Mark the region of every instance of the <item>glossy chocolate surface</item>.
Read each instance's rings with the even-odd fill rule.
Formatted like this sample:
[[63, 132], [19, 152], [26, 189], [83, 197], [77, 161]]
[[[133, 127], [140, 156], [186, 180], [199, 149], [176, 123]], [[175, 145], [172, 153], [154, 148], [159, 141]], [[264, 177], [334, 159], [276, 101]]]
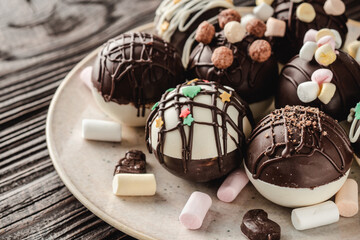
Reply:
[[[138, 115], [144, 115], [146, 105], [154, 103], [159, 100], [163, 92], [167, 89], [175, 86], [185, 80], [183, 68], [180, 55], [176, 52], [175, 48], [158, 37], [147, 33], [126, 33], [108, 41], [104, 46], [97, 58], [94, 65], [92, 75], [92, 80], [93, 84], [102, 95], [105, 101], [112, 101], [121, 104], [126, 104], [133, 103], [138, 110]], [[142, 108], [142, 113], [139, 112]]]
[[[339, 121], [345, 120], [347, 117], [351, 108], [356, 105], [356, 103], [360, 101], [360, 65], [349, 55], [339, 50], [336, 61], [327, 67], [321, 66], [315, 60], [309, 61], [311, 62], [299, 58], [299, 56], [295, 56], [289, 63], [284, 66], [280, 75], [275, 101], [276, 108], [280, 108], [289, 105], [301, 105], [317, 107], [322, 111], [331, 116]], [[311, 81], [311, 76], [314, 71], [321, 68], [329, 68], [333, 73], [333, 78], [331, 82], [336, 85], [336, 91], [331, 101], [327, 104], [322, 103], [319, 99], [317, 99], [309, 103], [304, 103], [297, 97], [297, 88], [300, 83], [308, 81]]]
[[[275, 11], [274, 16], [275, 18], [286, 21], [286, 32], [285, 37], [274, 37], [275, 44], [274, 47], [274, 51], [280, 62], [285, 63], [298, 53], [302, 46], [305, 33], [310, 29], [321, 30], [319, 29], [326, 28], [338, 30], [344, 44], [348, 30], [346, 25], [347, 19], [345, 14], [338, 16], [327, 15], [324, 10], [323, 7], [326, 0], [307, 0], [296, 3], [292, 2], [289, 0], [275, 0], [272, 5]], [[300, 21], [296, 16], [297, 7], [304, 2], [311, 3], [316, 12], [316, 17], [312, 22], [308, 23]]]
[[146, 173], [146, 157], [145, 155], [142, 151], [138, 150], [131, 150], [127, 151], [124, 158], [121, 158], [116, 166], [114, 172], [114, 176], [115, 174], [124, 173]]
[[275, 110], [261, 121], [257, 125], [249, 139], [248, 144], [247, 154], [245, 162], [248, 169], [252, 174], [255, 179], [259, 179], [268, 183], [284, 187], [299, 188], [312, 188], [323, 185], [336, 180], [343, 176], [350, 168], [352, 161], [352, 150], [348, 136], [342, 128], [334, 119], [315, 108], [299, 106], [287, 106], [284, 108]]
[[[199, 43], [191, 53], [190, 60], [188, 67], [188, 78], [200, 78], [218, 82], [224, 85], [232, 87], [243, 99], [249, 103], [259, 102], [273, 96], [278, 78], [278, 65], [274, 56], [262, 63], [252, 60], [248, 54], [248, 48], [257, 38], [252, 35], [248, 35], [240, 42], [232, 44], [227, 41], [223, 32], [218, 32], [215, 36], [212, 42], [207, 45]], [[229, 48], [233, 51], [234, 59], [233, 63], [228, 69], [219, 69], [215, 67], [211, 60], [212, 53], [216, 48], [221, 46], [225, 46]]]

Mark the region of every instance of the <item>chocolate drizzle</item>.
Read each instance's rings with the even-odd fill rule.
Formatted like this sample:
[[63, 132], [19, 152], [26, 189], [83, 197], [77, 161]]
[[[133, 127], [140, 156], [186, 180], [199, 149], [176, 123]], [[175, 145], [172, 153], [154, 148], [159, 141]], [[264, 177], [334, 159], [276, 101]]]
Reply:
[[248, 143], [248, 148], [246, 162], [247, 167], [255, 179], [259, 179], [269, 183], [281, 186], [299, 188], [313, 188], [336, 180], [345, 174], [350, 168], [352, 161], [352, 150], [348, 139], [345, 132], [336, 121], [316, 108], [300, 106], [287, 106], [284, 108], [275, 110], [261, 121], [253, 131]]
[[[286, 105], [300, 105], [316, 107], [328, 114], [339, 121], [345, 120], [351, 108], [356, 105], [356, 103], [360, 101], [360, 65], [349, 55], [339, 50], [336, 61], [327, 67], [321, 66], [314, 60], [309, 62], [296, 56], [287, 64], [284, 67], [280, 75], [275, 101], [276, 108], [280, 108]], [[336, 84], [336, 91], [334, 96], [328, 104], [324, 104], [318, 99], [309, 103], [304, 103], [297, 97], [297, 86], [303, 82], [311, 81], [311, 76], [313, 72], [321, 68], [327, 68], [331, 70], [334, 75], [331, 83]]]
[[[186, 83], [179, 85], [171, 92], [166, 92], [162, 97], [157, 107], [151, 112], [147, 121], [146, 134], [146, 139], [149, 152], [154, 152], [160, 163], [171, 172], [176, 175], [187, 179], [199, 182], [205, 182], [223, 176], [239, 165], [241, 161], [244, 149], [245, 139], [243, 121], [244, 117], [248, 118], [251, 124], [253, 123], [252, 115], [246, 103], [233, 91], [226, 88], [215, 82], [206, 82], [199, 80], [191, 83]], [[192, 151], [196, 146], [193, 145], [194, 131], [194, 125], [206, 125], [212, 127], [214, 132], [217, 155], [209, 159], [193, 159], [192, 155]], [[212, 118], [207, 122], [197, 121], [195, 115], [191, 126], [184, 125], [180, 114], [183, 106], [188, 107], [192, 114], [194, 107], [199, 108], [204, 108], [210, 110]], [[164, 146], [166, 139], [166, 134], [176, 131], [180, 133], [182, 158], [179, 159], [164, 155]], [[201, 91], [196, 95], [207, 95], [211, 97], [211, 104], [202, 103], [185, 96], [181, 93], [180, 89], [186, 86], [207, 86], [212, 88], [201, 88]], [[158, 134], [158, 143], [151, 143], [151, 128], [155, 120], [160, 116], [164, 123]], [[178, 122], [174, 127], [167, 129], [166, 124], [165, 111], [171, 108], [175, 108], [177, 115]], [[225, 91], [231, 94], [230, 101], [226, 101], [221, 110], [217, 106], [217, 102], [220, 101], [220, 94]], [[236, 123], [228, 114], [229, 107], [234, 107], [238, 113], [238, 118]], [[236, 145], [238, 148], [231, 152], [227, 149], [228, 145], [228, 136]], [[232, 136], [228, 131], [228, 125], [236, 132], [237, 136]], [[184, 128], [188, 128], [188, 135], [185, 133], [187, 129]], [[218, 134], [222, 131], [222, 137]], [[156, 146], [154, 150], [153, 146]]]
[[[222, 32], [217, 33], [211, 43], [207, 45], [199, 43], [191, 53], [188, 68], [188, 77], [192, 78], [196, 77], [218, 82], [224, 85], [232, 86], [242, 98], [249, 103], [257, 102], [271, 97], [275, 91], [276, 82], [278, 78], [278, 67], [277, 62], [274, 56], [262, 63], [252, 60], [248, 54], [248, 46], [258, 38], [252, 35], [248, 35], [240, 42], [232, 44], [227, 41], [222, 30]], [[219, 69], [215, 67], [211, 60], [212, 53], [216, 48], [221, 46], [225, 46], [229, 48], [233, 51], [234, 59], [233, 63], [228, 69]]]
[[94, 65], [92, 76], [92, 80], [93, 84], [102, 95], [106, 102], [112, 101], [121, 104], [134, 104], [138, 111], [138, 116], [145, 114], [145, 107], [157, 101], [165, 90], [178, 84], [184, 81], [183, 70], [180, 56], [172, 46], [161, 39], [151, 34], [145, 33], [127, 33], [110, 40], [105, 44]]
[[[275, 53], [281, 62], [285, 63], [298, 53], [302, 46], [305, 33], [310, 29], [319, 30], [323, 28], [328, 28], [338, 30], [344, 44], [348, 30], [346, 24], [347, 18], [344, 14], [339, 16], [327, 15], [323, 8], [324, 4], [326, 0], [307, 0], [296, 3], [292, 2], [289, 0], [275, 0], [272, 6], [275, 8], [274, 17], [278, 19], [283, 20], [287, 23], [286, 33], [283, 38], [278, 37], [274, 37], [275, 42], [274, 47]], [[316, 18], [311, 23], [306, 23], [299, 20], [296, 16], [296, 11], [298, 6], [304, 2], [308, 2], [313, 6], [316, 12]]]

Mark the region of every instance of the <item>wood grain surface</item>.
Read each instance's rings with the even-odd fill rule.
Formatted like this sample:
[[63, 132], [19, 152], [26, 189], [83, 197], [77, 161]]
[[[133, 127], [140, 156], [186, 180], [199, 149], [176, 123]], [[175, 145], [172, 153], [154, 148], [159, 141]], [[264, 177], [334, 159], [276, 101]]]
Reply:
[[[45, 125], [47, 110], [54, 93], [64, 77], [74, 66], [91, 51], [110, 38], [132, 28], [151, 21], [160, 0], [46, 0], [1, 0], [0, 5], [0, 239], [133, 239], [102, 221], [83, 206], [66, 188], [55, 171], [48, 154], [45, 137]], [[349, 18], [360, 20], [360, 0], [343, 0], [347, 5]], [[236, 5], [253, 5], [253, 0], [237, 0]]]

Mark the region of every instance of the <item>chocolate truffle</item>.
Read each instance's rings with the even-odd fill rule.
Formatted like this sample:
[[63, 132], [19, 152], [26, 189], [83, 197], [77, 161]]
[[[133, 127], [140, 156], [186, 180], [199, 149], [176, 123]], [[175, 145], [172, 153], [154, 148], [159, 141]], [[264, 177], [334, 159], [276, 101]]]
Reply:
[[246, 103], [229, 87], [225, 87], [215, 82], [209, 82], [205, 80], [194, 79], [164, 93], [161, 99], [154, 107], [147, 121], [146, 132], [146, 140], [149, 151], [154, 153], [159, 162], [169, 171], [175, 175], [195, 182], [206, 182], [223, 176], [240, 165], [243, 155], [245, 140], [250, 133], [253, 125], [252, 115]]
[[[276, 108], [280, 108], [286, 105], [301, 105], [317, 107], [322, 111], [328, 114], [339, 121], [345, 120], [351, 107], [355, 106], [360, 100], [360, 65], [349, 55], [339, 50], [335, 61], [330, 65], [328, 67], [322, 66], [313, 59], [309, 61], [302, 59], [298, 56], [296, 56], [288, 63], [284, 67], [280, 75], [275, 101]], [[334, 94], [330, 101], [326, 104], [321, 101], [317, 97], [315, 100], [306, 103], [300, 100], [297, 93], [299, 84], [306, 82], [311, 82], [311, 77], [314, 72], [321, 68], [332, 70], [333, 76], [331, 83], [335, 85], [336, 89]]]
[[349, 138], [355, 154], [355, 158], [359, 164], [360, 166], [360, 102], [358, 102], [355, 108], [351, 108], [350, 113], [348, 117], [348, 122], [352, 123], [351, 124], [350, 130], [349, 133]]
[[246, 171], [250, 180], [258, 191], [266, 198], [280, 205], [291, 207], [295, 207], [315, 204], [327, 200], [339, 190], [347, 178], [352, 161], [353, 152], [348, 137], [340, 125], [332, 118], [316, 108], [300, 106], [288, 106], [275, 110], [259, 122], [249, 138], [247, 153], [245, 160]]
[[189, 56], [195, 40], [195, 32], [200, 23], [204, 21], [207, 21], [214, 25], [218, 21], [217, 16], [222, 9], [235, 8], [231, 1], [223, 0], [183, 0], [179, 1], [169, 0], [164, 0], [157, 9], [155, 19], [156, 31], [158, 35], [175, 46], [177, 50], [181, 53], [184, 66], [187, 65]]
[[[338, 30], [344, 44], [348, 30], [346, 25], [347, 17], [343, 14], [337, 16], [326, 13], [324, 9], [325, 0], [307, 0], [296, 2], [288, 0], [275, 0], [272, 5], [275, 11], [273, 17], [282, 20], [286, 22], [286, 32], [284, 37], [274, 37], [275, 44], [274, 45], [274, 51], [280, 62], [285, 63], [298, 53], [303, 44], [303, 40], [306, 32], [310, 29], [321, 30], [319, 29], [326, 28]], [[301, 21], [297, 16], [297, 11], [298, 7], [305, 3], [311, 4], [315, 11], [316, 15], [314, 20], [310, 22]]]
[[115, 166], [114, 175], [121, 173], [146, 173], [146, 157], [144, 153], [142, 151], [138, 150], [130, 150], [125, 153], [125, 157], [120, 159], [117, 165]]
[[180, 56], [172, 46], [160, 38], [151, 34], [145, 33], [126, 33], [108, 41], [100, 52], [94, 64], [92, 73], [93, 93], [96, 101], [102, 110], [108, 115], [114, 119], [122, 122], [127, 125], [134, 126], [139, 126], [144, 125], [151, 106], [158, 101], [165, 90], [178, 84], [184, 81], [184, 70], [181, 61]]
[[280, 240], [281, 233], [281, 229], [279, 225], [275, 222], [269, 219], [268, 220], [268, 215], [264, 210], [260, 209], [251, 209], [244, 215], [241, 226], [240, 225], [241, 230], [248, 239], [253, 240]]

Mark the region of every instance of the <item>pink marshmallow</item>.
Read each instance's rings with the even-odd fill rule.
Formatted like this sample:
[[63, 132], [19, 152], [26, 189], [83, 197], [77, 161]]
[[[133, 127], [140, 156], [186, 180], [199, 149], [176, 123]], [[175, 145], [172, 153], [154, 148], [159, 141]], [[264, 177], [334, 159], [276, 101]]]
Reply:
[[325, 83], [330, 83], [333, 77], [333, 73], [332, 71], [328, 69], [322, 68], [323, 69], [319, 69], [315, 71], [314, 71], [311, 77], [311, 79], [313, 82], [317, 82], [319, 85]]
[[347, 179], [343, 186], [342, 187], [338, 192], [335, 197], [335, 202], [339, 210], [340, 215], [344, 217], [351, 217], [357, 214], [359, 209], [358, 204], [358, 185], [356, 181], [352, 179]]
[[308, 42], [306, 41], [316, 42], [316, 37], [315, 37], [318, 31], [313, 29], [309, 29], [305, 34], [304, 38], [303, 43]]
[[212, 204], [212, 202], [211, 197], [207, 194], [200, 192], [196, 191], [192, 193], [184, 207], [179, 217], [180, 222], [187, 228], [190, 229], [198, 229], [200, 228], [207, 213]]
[[243, 170], [238, 169], [233, 172], [227, 177], [218, 190], [217, 195], [217, 196], [221, 201], [226, 202], [232, 202], [246, 185], [249, 181], [249, 180], [246, 174]]
[[267, 21], [266, 25], [266, 29], [265, 36], [271, 36], [282, 37], [285, 35], [286, 29], [286, 22], [282, 20], [277, 19], [270, 17]]
[[85, 85], [90, 89], [92, 88], [91, 77], [92, 72], [92, 68], [93, 67], [89, 66], [85, 68], [81, 71], [80, 76], [80, 78]]
[[326, 44], [330, 44], [330, 45], [333, 49], [334, 51], [335, 49], [335, 44], [336, 46], [334, 38], [328, 35], [326, 36], [325, 36], [319, 39], [317, 42], [318, 47], [320, 47]]

